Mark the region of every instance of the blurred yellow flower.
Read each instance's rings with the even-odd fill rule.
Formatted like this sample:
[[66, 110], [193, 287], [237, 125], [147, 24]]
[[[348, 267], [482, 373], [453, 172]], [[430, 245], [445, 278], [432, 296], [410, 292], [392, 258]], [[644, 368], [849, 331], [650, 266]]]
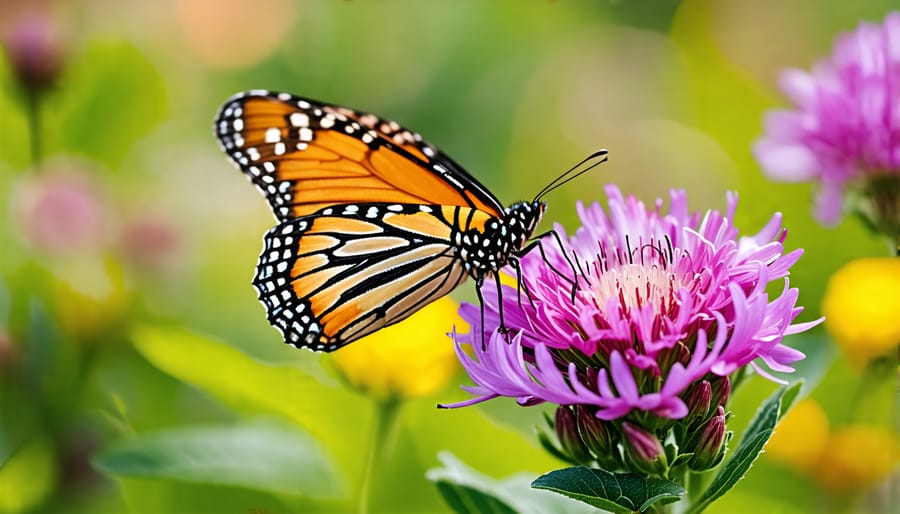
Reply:
[[836, 431], [829, 437], [824, 451], [818, 464], [812, 473], [823, 488], [830, 491], [841, 492], [857, 491], [873, 485], [886, 478], [900, 464], [900, 453], [896, 436], [889, 428], [863, 425], [851, 425]]
[[896, 352], [900, 341], [900, 271], [900, 258], [894, 257], [857, 259], [843, 266], [830, 278], [822, 305], [822, 312], [826, 318], [826, 326], [829, 332], [853, 365], [860, 368], [872, 359]]
[[53, 306], [60, 326], [66, 333], [74, 335], [81, 340], [92, 341], [100, 340], [118, 333], [122, 324], [126, 322], [126, 316], [130, 307], [130, 295], [127, 289], [121, 264], [111, 258], [99, 259], [86, 258], [81, 260], [72, 259], [55, 272], [59, 277], [52, 285]]
[[457, 313], [458, 304], [447, 296], [432, 303], [402, 322], [380, 330], [335, 352], [332, 362], [351, 385], [381, 399], [395, 397], [412, 398], [428, 396], [443, 390], [460, 368], [451, 339], [446, 334], [455, 326], [458, 331], [467, 331], [467, 326]]
[[828, 440], [829, 432], [829, 425], [827, 417], [819, 403], [811, 399], [804, 399], [796, 404], [777, 426], [773, 435], [766, 447], [767, 458], [779, 463], [800, 471], [808, 470], [816, 466]]

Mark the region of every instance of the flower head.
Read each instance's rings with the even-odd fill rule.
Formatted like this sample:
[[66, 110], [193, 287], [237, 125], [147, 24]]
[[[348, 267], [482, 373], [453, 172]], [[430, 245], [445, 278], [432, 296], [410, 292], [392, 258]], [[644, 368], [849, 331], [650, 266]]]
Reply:
[[[455, 335], [457, 355], [475, 385], [464, 388], [476, 397], [449, 407], [463, 406], [502, 396], [513, 397], [523, 406], [546, 402], [575, 407], [576, 423], [595, 463], [665, 477], [677, 454], [697, 454], [691, 467], [704, 470], [720, 463], [724, 452], [726, 404], [730, 390], [729, 375], [750, 364], [761, 374], [774, 379], [767, 371], [792, 372], [791, 363], [803, 358], [803, 354], [782, 344], [783, 336], [805, 330], [820, 322], [796, 324], [798, 291], [789, 287], [787, 273], [802, 251], [783, 252], [784, 231], [778, 214], [756, 235], [740, 237], [732, 223], [737, 205], [736, 195], [728, 195], [726, 212], [690, 213], [684, 191], [672, 191], [669, 209], [664, 211], [661, 199], [650, 209], [633, 197], [625, 198], [615, 186], [607, 186], [608, 208], [577, 206], [582, 225], [571, 237], [557, 226], [556, 236], [541, 240], [542, 251], [531, 251], [521, 258], [520, 290], [504, 284], [498, 296], [494, 282], [484, 284], [484, 308], [463, 304], [460, 315], [474, 328], [470, 334]], [[570, 424], [568, 419], [565, 427], [557, 427], [563, 454], [573, 455]], [[604, 422], [597, 431], [582, 418], [586, 412]], [[771, 296], [766, 290], [772, 281], [783, 285]], [[624, 458], [616, 463], [619, 450]]]
[[[817, 323], [791, 324], [802, 309], [796, 306], [798, 291], [788, 287], [787, 273], [802, 251], [783, 252], [785, 232], [778, 214], [757, 235], [740, 237], [732, 222], [738, 199], [729, 194], [727, 212], [708, 211], [704, 216], [689, 213], [684, 191], [672, 191], [669, 212], [663, 212], [661, 199], [652, 210], [632, 197], [624, 198], [618, 188], [608, 185], [609, 213], [596, 204], [577, 208], [583, 224], [570, 238], [558, 227], [559, 244], [550, 237], [541, 242], [544, 252], [533, 251], [521, 258], [522, 278], [521, 297], [513, 287], [502, 286], [502, 312], [507, 331], [500, 330], [500, 311], [496, 291], [484, 291], [483, 326], [479, 306], [463, 305], [461, 314], [475, 329], [469, 334], [456, 336], [457, 354], [476, 386], [465, 388], [477, 397], [456, 407], [500, 396], [515, 397], [521, 405], [550, 402], [562, 405], [590, 405], [601, 420], [651, 413], [661, 425], [690, 413], [685, 401], [693, 384], [705, 379], [715, 383], [716, 403], [723, 390], [719, 379], [748, 364], [767, 377], [764, 367], [779, 372], [794, 371], [790, 364], [803, 358], [803, 354], [782, 344], [783, 336], [805, 330]], [[765, 287], [775, 280], [783, 283], [780, 293], [771, 298]]]
[[163, 217], [153, 214], [143, 213], [131, 217], [124, 222], [119, 237], [119, 247], [125, 261], [141, 271], [154, 272], [159, 272], [171, 269], [177, 264], [180, 243], [179, 234], [175, 225]]
[[895, 470], [900, 462], [900, 447], [896, 434], [891, 428], [877, 425], [848, 425], [833, 432], [829, 437], [819, 463], [812, 469], [816, 479], [826, 490], [837, 493], [857, 491], [867, 488], [885, 479]]
[[829, 422], [826, 414], [819, 403], [806, 397], [791, 408], [777, 427], [772, 437], [766, 446], [766, 457], [770, 460], [800, 471], [814, 470], [819, 464], [819, 460], [825, 448], [829, 435]]
[[[842, 211], [842, 192], [847, 185], [857, 186], [876, 204], [871, 207], [859, 206], [880, 227], [900, 235], [900, 201], [894, 193], [900, 192], [900, 43], [900, 12], [893, 12], [886, 17], [883, 24], [862, 23], [854, 32], [841, 35], [835, 42], [832, 55], [818, 62], [811, 72], [794, 69], [785, 70], [780, 78], [781, 88], [794, 104], [795, 110], [777, 110], [769, 112], [765, 119], [765, 135], [754, 145], [754, 153], [764, 171], [774, 179], [792, 182], [816, 180], [819, 184], [816, 215], [824, 224], [839, 221]], [[879, 194], [887, 189], [894, 192], [888, 197]]]
[[99, 248], [106, 234], [106, 205], [98, 186], [89, 175], [69, 170], [51, 170], [41, 175], [24, 178], [17, 183], [12, 194], [11, 204], [12, 216], [23, 239], [32, 248], [53, 254], [63, 254]]

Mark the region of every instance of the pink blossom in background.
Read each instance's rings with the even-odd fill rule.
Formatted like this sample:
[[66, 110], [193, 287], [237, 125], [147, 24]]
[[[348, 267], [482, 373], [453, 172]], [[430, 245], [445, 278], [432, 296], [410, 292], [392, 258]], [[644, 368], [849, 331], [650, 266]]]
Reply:
[[63, 170], [48, 170], [39, 175], [29, 175], [20, 179], [11, 192], [10, 202], [14, 223], [21, 237], [27, 245], [37, 250], [52, 253], [64, 253], [94, 249], [101, 245], [106, 236], [107, 226], [107, 208], [98, 186], [90, 177], [75, 171]]
[[781, 88], [793, 104], [793, 109], [774, 110], [767, 113], [764, 120], [765, 134], [754, 144], [753, 152], [764, 172], [772, 179], [789, 182], [816, 181], [818, 185], [815, 213], [820, 222], [832, 225], [841, 219], [845, 189], [875, 177], [887, 175], [900, 176], [900, 12], [889, 13], [882, 24], [861, 23], [855, 31], [841, 35], [835, 40], [832, 55], [819, 61], [810, 72], [797, 69], [784, 70], [780, 78]]
[[178, 261], [178, 254], [181, 244], [179, 232], [174, 224], [162, 217], [151, 214], [140, 214], [131, 217], [124, 222], [120, 230], [119, 241], [120, 250], [124, 259], [135, 268], [146, 271], [159, 272], [170, 268]]

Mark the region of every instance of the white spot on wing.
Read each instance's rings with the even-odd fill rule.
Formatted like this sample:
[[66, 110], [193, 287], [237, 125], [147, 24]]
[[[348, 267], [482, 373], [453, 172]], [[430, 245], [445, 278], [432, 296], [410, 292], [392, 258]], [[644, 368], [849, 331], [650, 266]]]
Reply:
[[289, 120], [291, 124], [295, 127], [307, 127], [309, 124], [309, 117], [304, 113], [295, 112], [291, 114]]
[[277, 142], [281, 140], [281, 131], [277, 128], [273, 127], [266, 130], [265, 135], [265, 143], [273, 143]]

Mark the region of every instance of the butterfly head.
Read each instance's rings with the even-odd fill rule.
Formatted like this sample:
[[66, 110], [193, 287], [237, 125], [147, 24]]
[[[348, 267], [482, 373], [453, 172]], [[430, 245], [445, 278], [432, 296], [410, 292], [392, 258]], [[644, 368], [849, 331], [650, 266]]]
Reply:
[[547, 206], [546, 202], [538, 200], [532, 201], [525, 201], [514, 203], [505, 209], [504, 223], [510, 232], [509, 240], [513, 251], [523, 248], [541, 220]]

